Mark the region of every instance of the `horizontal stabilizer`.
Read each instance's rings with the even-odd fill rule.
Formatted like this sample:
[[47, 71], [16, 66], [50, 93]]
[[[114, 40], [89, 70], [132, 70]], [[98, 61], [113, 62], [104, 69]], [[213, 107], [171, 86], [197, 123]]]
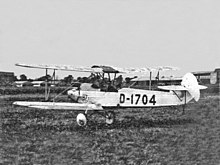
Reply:
[[158, 86], [159, 89], [173, 91], [187, 91], [187, 88], [184, 87], [180, 85], [172, 85], [168, 86]]
[[198, 85], [199, 87], [199, 89], [204, 90], [202, 89], [207, 89], [207, 87], [202, 85]]

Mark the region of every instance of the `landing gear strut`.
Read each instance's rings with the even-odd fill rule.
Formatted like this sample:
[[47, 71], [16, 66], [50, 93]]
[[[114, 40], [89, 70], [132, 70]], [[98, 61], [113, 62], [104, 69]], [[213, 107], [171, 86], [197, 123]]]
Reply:
[[113, 111], [109, 111], [105, 113], [106, 123], [106, 124], [110, 125], [114, 123], [115, 121], [115, 113]]

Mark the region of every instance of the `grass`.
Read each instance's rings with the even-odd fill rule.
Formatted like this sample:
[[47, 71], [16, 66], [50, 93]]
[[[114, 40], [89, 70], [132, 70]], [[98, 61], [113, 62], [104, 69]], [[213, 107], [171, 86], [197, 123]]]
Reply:
[[[188, 105], [185, 114], [181, 116], [181, 112], [173, 109], [155, 109], [151, 111], [145, 109], [135, 110], [137, 109], [117, 110], [117, 121], [114, 125], [109, 127], [104, 124], [104, 119], [94, 116], [98, 120], [91, 121], [88, 127], [84, 128], [78, 127], [75, 121], [77, 112], [55, 111], [47, 111], [18, 107], [12, 107], [11, 103], [18, 98], [13, 96], [1, 98], [0, 106], [1, 128], [0, 164], [58, 164], [129, 164], [155, 164], [159, 165], [168, 164], [174, 165], [179, 164], [220, 164], [220, 96], [211, 97], [206, 96], [197, 103], [192, 103]], [[37, 99], [42, 96], [26, 95], [22, 98], [32, 100]]]

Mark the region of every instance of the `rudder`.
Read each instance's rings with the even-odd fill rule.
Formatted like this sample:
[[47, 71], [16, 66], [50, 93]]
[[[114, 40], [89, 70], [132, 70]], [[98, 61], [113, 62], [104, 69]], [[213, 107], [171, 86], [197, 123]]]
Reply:
[[186, 73], [182, 79], [181, 85], [185, 87], [193, 98], [196, 100], [194, 101], [198, 101], [200, 97], [200, 89], [206, 89], [207, 87], [200, 85], [199, 85], [197, 80], [195, 76], [191, 73], [187, 73], [187, 75]]

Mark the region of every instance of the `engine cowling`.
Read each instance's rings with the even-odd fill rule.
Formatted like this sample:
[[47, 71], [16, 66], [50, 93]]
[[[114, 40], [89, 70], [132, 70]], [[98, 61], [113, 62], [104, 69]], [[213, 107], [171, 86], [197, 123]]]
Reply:
[[79, 95], [79, 91], [78, 91], [75, 89], [70, 89], [72, 90], [67, 91], [68, 97], [74, 102], [78, 102]]
[[81, 113], [80, 112], [77, 116], [76, 120], [78, 125], [81, 126], [85, 126], [87, 123], [87, 119], [85, 114]]

